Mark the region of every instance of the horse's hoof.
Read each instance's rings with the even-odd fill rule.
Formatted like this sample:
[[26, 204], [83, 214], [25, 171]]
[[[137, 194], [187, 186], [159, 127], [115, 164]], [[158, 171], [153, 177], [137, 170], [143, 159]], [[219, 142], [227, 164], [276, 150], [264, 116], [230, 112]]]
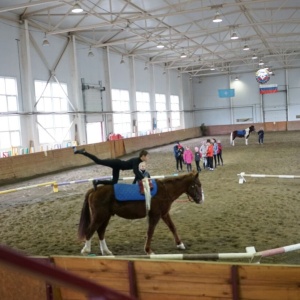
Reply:
[[81, 254], [83, 255], [87, 255], [90, 254], [91, 250], [85, 248], [85, 247], [81, 250]]
[[183, 243], [179, 243], [181, 244], [177, 245], [177, 249], [185, 250], [186, 249]]
[[113, 256], [113, 253], [111, 251], [107, 250], [102, 252], [102, 256]]

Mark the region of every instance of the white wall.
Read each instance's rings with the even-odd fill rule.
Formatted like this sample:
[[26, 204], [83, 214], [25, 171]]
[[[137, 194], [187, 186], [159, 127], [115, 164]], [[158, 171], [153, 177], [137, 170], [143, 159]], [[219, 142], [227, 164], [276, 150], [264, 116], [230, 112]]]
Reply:
[[[100, 107], [105, 111], [111, 111], [111, 89], [124, 89], [129, 91], [132, 103], [135, 101], [135, 91], [150, 92], [151, 108], [155, 111], [155, 93], [165, 94], [167, 99], [167, 109], [170, 109], [169, 100], [170, 95], [178, 95], [180, 99], [180, 104], [182, 119], [182, 128], [200, 126], [203, 122], [207, 125], [217, 125], [243, 123], [237, 120], [248, 119], [245, 123], [254, 122], [296, 120], [300, 112], [300, 69], [274, 70], [275, 74], [268, 83], [277, 83], [280, 92], [275, 95], [259, 95], [259, 86], [255, 78], [255, 72], [238, 74], [240, 82], [234, 81], [235, 75], [226, 75], [201, 78], [201, 84], [198, 78], [190, 79], [188, 74], [182, 74], [178, 79], [178, 71], [172, 69], [163, 74], [164, 66], [149, 63], [148, 70], [144, 70], [145, 64], [140, 58], [124, 57], [125, 64], [120, 64], [121, 55], [113, 51], [109, 47], [101, 49], [92, 48], [95, 57], [88, 57], [89, 45], [80, 43], [73, 37], [48, 35], [49, 47], [42, 47], [44, 33], [29, 27], [29, 31], [26, 30], [26, 21], [23, 25], [16, 22], [5, 21], [0, 28], [0, 76], [13, 77], [17, 79], [20, 104], [20, 110], [22, 129], [22, 145], [27, 148], [31, 139], [39, 149], [36, 120], [34, 105], [35, 100], [33, 80], [48, 80], [52, 70], [58, 81], [68, 84], [68, 96], [76, 111], [70, 114], [75, 121], [71, 129], [71, 135], [75, 140], [75, 123], [79, 129], [77, 134], [81, 143], [86, 143], [85, 123], [103, 121], [107, 132], [112, 131], [112, 120], [111, 115], [102, 113]], [[102, 94], [102, 103], [99, 107], [99, 95], [89, 95], [88, 108], [94, 112], [86, 118], [84, 113], [83, 96], [81, 85], [81, 78], [88, 84], [98, 84], [100, 80], [105, 90]], [[230, 98], [218, 98], [218, 89], [234, 88], [237, 96]]]
[[[296, 120], [296, 115], [300, 115], [300, 101], [299, 96], [300, 82], [299, 69], [290, 69], [288, 70], [275, 70], [275, 76], [271, 76], [271, 78], [267, 84], [277, 84], [279, 93], [263, 95], [259, 94], [259, 84], [256, 80], [255, 76], [255, 72], [238, 74], [239, 81], [234, 80], [237, 75], [225, 75], [213, 77], [207, 77], [201, 78], [201, 83], [193, 83], [193, 87], [196, 127], [204, 123], [208, 125], [236, 124], [243, 123], [254, 123], [276, 121], [291, 121]], [[235, 89], [235, 97], [229, 98], [219, 98], [218, 93], [218, 89], [230, 89]]]

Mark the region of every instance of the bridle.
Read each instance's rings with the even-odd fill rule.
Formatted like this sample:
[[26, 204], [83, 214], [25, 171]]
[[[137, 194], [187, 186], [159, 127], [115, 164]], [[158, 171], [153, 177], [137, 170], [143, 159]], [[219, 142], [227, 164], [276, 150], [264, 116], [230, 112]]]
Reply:
[[[203, 202], [204, 195], [203, 191], [194, 181], [191, 186], [189, 186], [187, 191], [186, 194], [189, 201], [192, 202], [200, 203], [201, 200], [199, 198], [201, 198], [198, 195], [202, 194], [202, 200]], [[198, 199], [200, 200], [198, 201], [197, 201]]]

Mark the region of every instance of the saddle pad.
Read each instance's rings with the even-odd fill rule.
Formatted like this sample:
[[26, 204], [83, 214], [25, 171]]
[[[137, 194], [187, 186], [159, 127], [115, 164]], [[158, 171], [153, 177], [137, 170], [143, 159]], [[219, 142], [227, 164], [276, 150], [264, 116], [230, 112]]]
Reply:
[[[145, 196], [141, 194], [140, 195], [139, 185], [137, 184], [115, 184], [114, 187], [114, 192], [116, 200], [121, 201], [128, 201], [145, 200]], [[157, 191], [157, 184], [155, 180], [151, 180], [153, 185], [153, 189], [151, 191], [151, 195], [152, 197], [156, 195]]]
[[246, 130], [238, 130], [237, 132], [237, 136], [240, 137], [244, 137], [246, 133]]

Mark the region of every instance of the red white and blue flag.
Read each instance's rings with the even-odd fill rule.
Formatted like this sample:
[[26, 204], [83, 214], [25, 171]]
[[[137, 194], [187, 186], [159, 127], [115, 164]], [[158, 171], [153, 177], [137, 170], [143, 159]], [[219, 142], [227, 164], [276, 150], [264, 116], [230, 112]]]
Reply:
[[260, 94], [268, 94], [277, 93], [278, 91], [278, 85], [276, 84], [263, 84], [265, 85], [261, 85], [259, 86], [260, 92]]

